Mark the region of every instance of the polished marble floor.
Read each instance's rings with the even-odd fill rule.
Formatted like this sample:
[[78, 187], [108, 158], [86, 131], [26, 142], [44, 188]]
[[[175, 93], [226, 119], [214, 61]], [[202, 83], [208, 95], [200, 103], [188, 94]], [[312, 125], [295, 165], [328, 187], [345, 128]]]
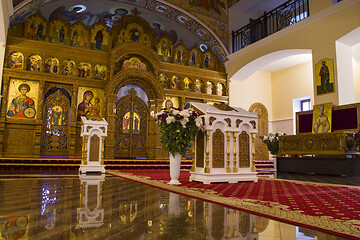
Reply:
[[[124, 239], [128, 240], [157, 239], [171, 240], [182, 239], [196, 240], [205, 239], [286, 240], [307, 239], [345, 239], [336, 236], [276, 221], [184, 196], [108, 175], [79, 177], [72, 172], [58, 174], [54, 172], [40, 172], [32, 174], [1, 172], [0, 177], [0, 239], [63, 239]], [[279, 174], [278, 178], [313, 181], [334, 181], [339, 184], [355, 183], [359, 185], [359, 179], [350, 179], [346, 178], [284, 174]]]

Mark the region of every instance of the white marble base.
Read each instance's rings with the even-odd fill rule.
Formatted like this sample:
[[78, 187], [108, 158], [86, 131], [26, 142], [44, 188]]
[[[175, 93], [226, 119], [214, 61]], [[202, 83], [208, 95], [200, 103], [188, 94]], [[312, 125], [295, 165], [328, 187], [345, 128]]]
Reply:
[[105, 165], [80, 165], [79, 172], [79, 174], [86, 174], [88, 172], [98, 172], [102, 174], [105, 174]]
[[201, 173], [191, 172], [190, 181], [194, 181], [201, 182], [205, 184], [220, 182], [236, 183], [242, 181], [252, 181], [256, 182], [258, 181], [257, 174], [256, 172], [240, 173]]

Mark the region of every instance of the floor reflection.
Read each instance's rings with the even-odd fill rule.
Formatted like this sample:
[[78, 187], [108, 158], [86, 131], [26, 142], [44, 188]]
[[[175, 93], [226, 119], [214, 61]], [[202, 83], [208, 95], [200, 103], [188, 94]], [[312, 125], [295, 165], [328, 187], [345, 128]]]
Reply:
[[274, 221], [269, 219], [195, 199], [114, 177], [101, 175], [101, 176], [32, 178], [0, 178], [0, 225], [1, 239], [117, 239], [135, 240], [150, 239], [174, 239], [239, 239], [253, 240], [282, 239], [286, 240], [297, 239], [345, 239], [312, 230]]

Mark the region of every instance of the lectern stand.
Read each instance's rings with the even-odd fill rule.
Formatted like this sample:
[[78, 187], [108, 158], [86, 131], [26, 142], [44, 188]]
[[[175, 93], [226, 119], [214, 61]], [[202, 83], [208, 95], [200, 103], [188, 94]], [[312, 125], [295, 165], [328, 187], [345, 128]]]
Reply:
[[104, 141], [107, 134], [107, 128], [108, 124], [104, 118], [97, 118], [97, 120], [90, 120], [85, 117], [81, 117], [83, 125], [81, 131], [81, 137], [83, 137], [82, 154], [82, 159], [81, 164], [79, 170], [79, 174], [96, 173], [105, 174], [105, 166], [103, 164]]

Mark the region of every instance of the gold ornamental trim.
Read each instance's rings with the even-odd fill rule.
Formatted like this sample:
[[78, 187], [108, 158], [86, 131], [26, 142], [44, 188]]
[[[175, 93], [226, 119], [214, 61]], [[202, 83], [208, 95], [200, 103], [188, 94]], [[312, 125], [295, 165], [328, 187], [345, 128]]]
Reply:
[[333, 132], [331, 133], [326, 133], [316, 134], [310, 133], [295, 135], [288, 135], [279, 137], [279, 155], [289, 154], [292, 155], [303, 155], [307, 154], [320, 155], [344, 155], [346, 151], [346, 136], [345, 132]]

